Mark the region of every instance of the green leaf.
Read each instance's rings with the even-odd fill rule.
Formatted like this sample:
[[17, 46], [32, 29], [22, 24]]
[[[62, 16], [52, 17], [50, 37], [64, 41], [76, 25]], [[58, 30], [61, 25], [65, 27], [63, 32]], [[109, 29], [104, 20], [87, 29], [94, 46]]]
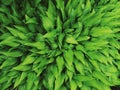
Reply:
[[85, 42], [84, 45], [87, 51], [88, 50], [94, 50], [101, 49], [105, 47], [108, 47], [106, 46], [110, 43], [106, 40], [101, 40], [103, 39], [99, 40], [101, 39], [98, 39], [94, 40], [90, 42]]
[[74, 60], [75, 67], [78, 72], [82, 75], [84, 75], [84, 67], [85, 67], [82, 63], [77, 60]]
[[111, 34], [113, 31], [108, 27], [95, 27], [90, 31], [92, 32], [90, 32], [92, 36], [97, 37], [102, 36], [107, 34]]
[[27, 38], [24, 33], [21, 32], [14, 28], [8, 27], [6, 27], [10, 32], [13, 36], [18, 37], [21, 39], [26, 39]]
[[65, 19], [65, 15], [64, 8], [64, 0], [56, 0], [57, 6], [57, 8], [61, 10], [62, 15], [63, 19]]
[[64, 61], [63, 57], [59, 56], [58, 56], [56, 60], [56, 61], [58, 68], [60, 74], [63, 69], [64, 67]]
[[70, 36], [69, 36], [66, 38], [66, 42], [72, 44], [78, 44], [78, 43], [75, 39], [74, 37]]
[[70, 89], [72, 90], [76, 90], [77, 89], [77, 85], [75, 81], [73, 80], [71, 80], [70, 83]]
[[84, 46], [79, 44], [76, 46], [76, 50], [79, 50], [85, 53], [86, 52]]
[[17, 66], [13, 68], [13, 70], [24, 71], [30, 70], [32, 68], [30, 66], [26, 65], [17, 65]]
[[9, 58], [5, 60], [0, 67], [0, 69], [1, 69], [5, 67], [14, 65], [17, 61], [15, 58]]
[[78, 60], [79, 60], [85, 65], [86, 65], [86, 61], [84, 57], [84, 54], [80, 51], [74, 51], [74, 54]]
[[34, 24], [38, 24], [37, 21], [38, 20], [34, 17], [30, 18], [29, 16], [25, 15], [26, 23], [26, 24], [30, 24], [30, 23]]
[[66, 64], [65, 65], [66, 67], [69, 71], [74, 72], [75, 72], [75, 70], [73, 64], [70, 65]]
[[[95, 11], [93, 10], [93, 12], [92, 13], [88, 14], [88, 17], [85, 17], [85, 19], [83, 19], [84, 21], [83, 22], [85, 24], [85, 26], [93, 26], [93, 25], [99, 25], [100, 22], [101, 22], [102, 19], [101, 18], [103, 17], [104, 13], [101, 14], [101, 13], [95, 14]], [[87, 20], [85, 20], [87, 18]], [[92, 21], [91, 18], [92, 18]], [[84, 17], [84, 16], [83, 17]]]
[[100, 71], [99, 62], [95, 60], [90, 60], [91, 64], [95, 67], [96, 70]]
[[27, 74], [27, 72], [22, 72], [21, 76], [19, 78], [18, 76], [15, 82], [14, 87], [15, 88], [20, 85], [22, 81], [26, 78]]
[[48, 68], [50, 69], [54, 76], [54, 77], [58, 77], [59, 73], [58, 74], [58, 69], [57, 65], [53, 65]]
[[55, 78], [53, 74], [52, 76], [51, 72], [48, 76], [48, 81], [49, 89], [51, 89], [52, 88], [53, 90]]
[[24, 44], [24, 45], [37, 48], [38, 49], [44, 49], [45, 47], [45, 46], [44, 42], [30, 42], [32, 43], [27, 42], [25, 43]]
[[52, 1], [50, 0], [49, 1], [48, 9], [46, 13], [49, 19], [54, 23], [55, 19], [54, 17], [56, 16], [56, 10], [54, 5]]
[[2, 3], [6, 5], [10, 5], [12, 2], [12, 0], [6, 0], [8, 1], [1, 0]]
[[83, 85], [81, 88], [81, 90], [91, 90], [91, 87], [87, 86], [88, 85]]
[[58, 31], [62, 31], [62, 20], [61, 22], [59, 15], [57, 18], [57, 29]]
[[64, 52], [64, 57], [68, 65], [72, 65], [73, 61], [74, 55], [72, 50], [68, 50]]
[[91, 38], [88, 36], [79, 36], [77, 39], [77, 41], [85, 41]]
[[59, 45], [60, 43], [59, 48], [61, 49], [62, 44], [63, 46], [63, 42], [65, 35], [66, 34], [60, 34], [58, 37]]
[[7, 76], [0, 76], [0, 84], [1, 84], [8, 81], [9, 77]]
[[40, 0], [35, 0], [35, 5], [37, 8], [38, 4], [42, 1]]
[[98, 52], [91, 52], [93, 51], [87, 53], [87, 54], [92, 60], [96, 60], [107, 65], [108, 65], [108, 58], [102, 54]]
[[118, 40], [112, 39], [110, 41], [110, 45], [111, 45], [117, 48], [118, 49], [120, 49], [120, 44]]
[[11, 36], [11, 34], [9, 33], [5, 33], [1, 35], [0, 38], [2, 40], [7, 39], [5, 38]]
[[94, 71], [93, 74], [94, 77], [100, 80], [101, 80], [101, 82], [105, 83], [105, 84], [110, 86], [111, 84], [110, 83], [106, 78], [106, 77], [102, 72]]
[[42, 36], [45, 38], [51, 38], [56, 36], [56, 30], [52, 30], [54, 31], [48, 32], [44, 35]]
[[24, 54], [20, 51], [12, 50], [14, 51], [0, 51], [0, 54], [2, 54], [8, 57], [8, 56], [11, 57], [19, 57], [23, 55]]
[[0, 42], [0, 46], [6, 45], [12, 47], [16, 47], [20, 44], [14, 41], [16, 41], [14, 37], [12, 36], [10, 36], [8, 37], [2, 41]]
[[93, 79], [92, 76], [85, 75], [77, 74], [74, 76], [74, 79], [82, 82], [84, 81], [88, 81]]
[[102, 83], [94, 79], [93, 80], [89, 80], [84, 82], [85, 85], [96, 88], [97, 90], [101, 90], [102, 85], [101, 87], [100, 83]]
[[92, 9], [90, 0], [87, 0], [86, 3], [85, 9], [84, 13], [87, 13], [91, 11], [91, 9]]
[[50, 31], [51, 28], [52, 30], [54, 26], [54, 22], [52, 22], [52, 21], [49, 17], [43, 16], [42, 15], [42, 19], [43, 27], [44, 27], [46, 31]]
[[27, 84], [26, 88], [27, 86], [27, 90], [29, 90], [33, 87], [34, 81], [36, 78], [36, 74], [34, 72], [30, 72], [28, 75], [27, 81], [26, 85]]
[[24, 33], [28, 33], [28, 29], [26, 27], [18, 25], [14, 25], [15, 28], [20, 31]]
[[36, 58], [31, 55], [30, 55], [26, 56], [26, 57], [21, 64], [22, 65], [32, 64], [35, 60]]
[[64, 75], [62, 74], [58, 76], [55, 81], [55, 90], [57, 90], [61, 87], [64, 82]]

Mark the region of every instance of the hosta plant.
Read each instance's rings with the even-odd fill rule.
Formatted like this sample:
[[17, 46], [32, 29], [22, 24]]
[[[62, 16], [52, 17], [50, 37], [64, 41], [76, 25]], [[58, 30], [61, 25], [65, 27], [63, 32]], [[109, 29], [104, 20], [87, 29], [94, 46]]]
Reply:
[[120, 85], [120, 0], [0, 0], [0, 90], [111, 90], [111, 87]]

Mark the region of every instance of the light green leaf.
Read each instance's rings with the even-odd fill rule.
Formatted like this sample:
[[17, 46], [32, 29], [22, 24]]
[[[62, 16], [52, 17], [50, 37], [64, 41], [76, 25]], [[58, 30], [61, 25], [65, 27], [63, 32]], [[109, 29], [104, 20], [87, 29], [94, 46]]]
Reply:
[[75, 72], [75, 70], [73, 64], [70, 65], [66, 64], [65, 65], [66, 67], [69, 71], [74, 72]]
[[6, 45], [12, 47], [16, 47], [20, 44], [14, 41], [16, 41], [14, 37], [12, 36], [10, 36], [8, 37], [2, 41], [0, 42], [0, 46]]
[[90, 0], [87, 0], [86, 3], [85, 9], [84, 13], [86, 13], [90, 12], [92, 8], [91, 9], [91, 4]]
[[91, 87], [87, 86], [88, 85], [83, 85], [81, 88], [81, 90], [91, 90]]
[[90, 60], [90, 61], [95, 68], [96, 70], [100, 71], [99, 62], [95, 60]]
[[[101, 18], [103, 17], [104, 13], [100, 14], [102, 13], [94, 14], [94, 11], [90, 14], [87, 15], [89, 16], [84, 18], [89, 18], [82, 23], [85, 23], [86, 26], [90, 26], [97, 25], [101, 22], [102, 19]], [[91, 19], [92, 17], [92, 21]]]
[[42, 17], [42, 22], [44, 27], [46, 31], [50, 31], [48, 30], [53, 29], [54, 25], [54, 21], [53, 23], [52, 21], [49, 17], [43, 16]]
[[59, 45], [60, 43], [59, 47], [61, 50], [61, 46], [62, 46], [65, 35], [66, 34], [60, 34], [58, 37]]
[[8, 27], [6, 27], [10, 32], [13, 36], [18, 37], [21, 39], [26, 39], [27, 38], [24, 33], [21, 32], [14, 28]]
[[106, 77], [102, 72], [94, 71], [93, 74], [94, 77], [100, 80], [101, 80], [101, 82], [105, 83], [105, 84], [110, 86], [111, 84], [110, 83], [106, 78]]
[[24, 43], [24, 45], [37, 48], [38, 49], [44, 49], [45, 47], [45, 46], [44, 42], [30, 42], [32, 43], [27, 42], [29, 43]]
[[59, 75], [58, 70], [58, 69], [57, 65], [51, 65], [53, 66], [49, 67], [55, 78], [56, 77]]
[[120, 49], [120, 44], [118, 40], [112, 39], [110, 40], [110, 44], [118, 49]]
[[85, 65], [86, 65], [86, 61], [84, 57], [84, 54], [80, 51], [74, 51], [74, 54], [78, 60], [79, 60]]
[[56, 0], [57, 6], [57, 8], [61, 10], [62, 15], [63, 19], [65, 19], [64, 6], [64, 0]]
[[53, 22], [55, 21], [56, 11], [55, 7], [51, 0], [49, 0], [48, 9], [46, 13], [49, 19]]
[[97, 37], [102, 36], [107, 34], [111, 34], [113, 31], [108, 27], [95, 27], [90, 31], [92, 32], [90, 32], [92, 36]]
[[58, 76], [55, 81], [55, 90], [57, 90], [61, 87], [64, 82], [64, 75], [62, 74]]
[[54, 85], [55, 78], [53, 74], [52, 76], [51, 72], [48, 76], [48, 81], [49, 89], [53, 89]]
[[75, 67], [78, 72], [80, 72], [81, 75], [84, 75], [84, 67], [85, 67], [82, 63], [77, 60], [74, 60]]
[[24, 33], [28, 33], [28, 29], [26, 27], [18, 25], [14, 25], [15, 28], [20, 31]]
[[57, 18], [57, 29], [58, 31], [62, 31], [62, 22], [59, 16]]
[[77, 85], [75, 81], [73, 80], [70, 81], [70, 85], [71, 89], [70, 87], [71, 90], [76, 90], [77, 89]]
[[79, 36], [77, 39], [77, 41], [85, 41], [91, 38], [88, 36]]
[[56, 61], [58, 68], [60, 74], [63, 69], [64, 67], [64, 61], [63, 57], [59, 56], [58, 56], [56, 60]]
[[30, 18], [29, 16], [25, 15], [26, 23], [26, 24], [30, 24], [30, 23], [34, 24], [38, 24], [37, 21], [38, 20], [34, 17]]
[[21, 65], [25, 65], [30, 64], [34, 62], [36, 58], [34, 57], [32, 56], [34, 55], [30, 55], [26, 56], [26, 57], [21, 64]]
[[84, 81], [88, 81], [93, 79], [92, 76], [83, 75], [79, 74], [76, 74], [74, 77], [74, 79], [82, 82]]
[[64, 52], [64, 57], [68, 65], [72, 65], [74, 56], [74, 54], [72, 50], [69, 50]]
[[97, 90], [101, 90], [102, 85], [101, 87], [100, 83], [102, 83], [94, 79], [93, 80], [89, 80], [84, 82], [85, 85], [96, 88]]
[[0, 51], [0, 54], [2, 54], [6, 56], [13, 57], [19, 57], [23, 55], [24, 54], [20, 51], [12, 50], [14, 51]]
[[74, 37], [70, 36], [69, 36], [66, 38], [66, 42], [72, 44], [78, 44], [78, 43], [75, 39]]
[[30, 70], [32, 68], [30, 66], [26, 65], [17, 65], [17, 66], [13, 68], [13, 70], [24, 71]]
[[56, 36], [56, 30], [52, 30], [54, 31], [48, 32], [44, 35], [42, 36], [45, 38], [51, 38]]
[[76, 50], [79, 50], [85, 53], [86, 52], [84, 46], [79, 44], [79, 45], [76, 46]]
[[11, 34], [9, 33], [5, 33], [1, 35], [0, 38], [2, 40], [6, 39], [6, 37], [11, 37]]

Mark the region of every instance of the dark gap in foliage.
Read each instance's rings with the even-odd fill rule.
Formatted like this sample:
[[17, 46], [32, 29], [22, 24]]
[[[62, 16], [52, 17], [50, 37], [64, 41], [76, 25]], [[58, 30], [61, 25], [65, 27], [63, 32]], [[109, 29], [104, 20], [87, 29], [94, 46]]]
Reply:
[[50, 0], [41, 0], [41, 4], [45, 6], [47, 9], [49, 1]]
[[[120, 50], [118, 50], [119, 55], [120, 54]], [[120, 40], [118, 40], [119, 41], [120, 43]]]
[[111, 89], [114, 90], [120, 90], [120, 86], [112, 86]]

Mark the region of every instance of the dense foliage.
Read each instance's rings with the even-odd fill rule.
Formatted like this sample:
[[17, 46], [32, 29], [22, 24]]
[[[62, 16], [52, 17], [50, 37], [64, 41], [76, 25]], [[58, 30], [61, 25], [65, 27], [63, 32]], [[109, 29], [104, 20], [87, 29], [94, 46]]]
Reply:
[[0, 0], [0, 90], [111, 90], [110, 87], [120, 85], [120, 0]]

